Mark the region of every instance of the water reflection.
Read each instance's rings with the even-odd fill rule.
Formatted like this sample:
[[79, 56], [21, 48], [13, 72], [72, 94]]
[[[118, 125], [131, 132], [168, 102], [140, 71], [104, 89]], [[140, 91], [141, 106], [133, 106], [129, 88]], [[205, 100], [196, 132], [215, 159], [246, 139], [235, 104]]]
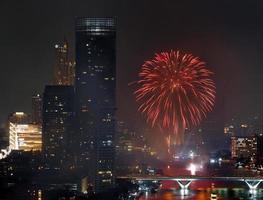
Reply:
[[263, 191], [262, 189], [256, 190], [250, 190], [242, 188], [231, 188], [233, 189], [225, 188], [219, 188], [217, 189], [212, 189], [214, 190], [209, 189], [193, 190], [184, 191], [178, 190], [162, 190], [155, 194], [150, 194], [144, 195], [138, 200], [192, 200], [206, 200], [211, 199], [211, 194], [216, 194], [217, 198], [214, 199], [221, 200], [227, 200], [242, 199], [247, 200], [249, 199], [254, 200], [258, 200], [263, 199]]

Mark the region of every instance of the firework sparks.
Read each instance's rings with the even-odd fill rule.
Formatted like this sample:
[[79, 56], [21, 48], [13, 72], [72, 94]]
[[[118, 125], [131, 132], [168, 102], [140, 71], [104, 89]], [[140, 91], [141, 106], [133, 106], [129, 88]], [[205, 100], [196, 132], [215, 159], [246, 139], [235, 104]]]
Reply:
[[151, 60], [144, 63], [139, 74], [140, 79], [137, 83], [139, 87], [135, 92], [136, 100], [139, 104], [139, 111], [146, 115], [148, 121], [152, 126], [157, 125], [169, 130], [175, 134], [176, 143], [181, 144], [185, 128], [196, 126], [205, 118], [207, 113], [212, 110], [215, 100], [215, 84], [211, 77], [213, 73], [207, 69], [204, 62], [190, 54], [184, 54], [178, 51], [171, 51], [158, 54]]

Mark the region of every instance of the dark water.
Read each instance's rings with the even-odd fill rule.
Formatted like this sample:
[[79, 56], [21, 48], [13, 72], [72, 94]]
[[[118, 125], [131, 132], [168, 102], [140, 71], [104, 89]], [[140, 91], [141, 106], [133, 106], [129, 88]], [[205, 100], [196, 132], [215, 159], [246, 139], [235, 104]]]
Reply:
[[[184, 191], [180, 190], [179, 185], [174, 181], [162, 181], [162, 186], [158, 192], [154, 194], [149, 193], [145, 193], [138, 199], [141, 200], [183, 200], [204, 200], [211, 199], [211, 194], [218, 196], [214, 199], [222, 200], [220, 199], [231, 200], [263, 200], [263, 182], [258, 186], [257, 190], [250, 190], [246, 183], [242, 181], [193, 181], [189, 187], [189, 190]], [[233, 169], [231, 165], [223, 166], [217, 168], [213, 166], [212, 170], [205, 169], [197, 173], [196, 175], [203, 176], [237, 176], [241, 177], [250, 176], [250, 177], [257, 176], [263, 176], [262, 174], [253, 174], [246, 170], [239, 170]], [[165, 173], [171, 176], [185, 175], [189, 175], [189, 172], [185, 172], [185, 167], [179, 167], [175, 164], [174, 166], [169, 167], [169, 169], [165, 170]]]
[[216, 194], [218, 200], [224, 199], [229, 200], [239, 200], [244, 199], [242, 200], [251, 199], [256, 200], [263, 199], [263, 190], [261, 189], [260, 189], [256, 191], [249, 191], [248, 189], [240, 188], [234, 188], [230, 189], [226, 188], [217, 188], [219, 189], [214, 189], [213, 191], [208, 189], [196, 190], [190, 190], [186, 192], [185, 193], [179, 190], [162, 190], [155, 194], [150, 194], [146, 193], [138, 200], [183, 200], [181, 199], [188, 200], [204, 200], [211, 199], [211, 193]]

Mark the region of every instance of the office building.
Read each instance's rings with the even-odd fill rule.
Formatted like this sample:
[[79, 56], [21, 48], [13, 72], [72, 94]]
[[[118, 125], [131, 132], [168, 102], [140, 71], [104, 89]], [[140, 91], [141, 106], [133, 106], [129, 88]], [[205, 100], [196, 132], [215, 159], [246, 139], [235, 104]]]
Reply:
[[256, 159], [257, 151], [257, 138], [253, 136], [249, 136], [251, 137], [231, 137], [231, 157], [234, 158], [243, 158]]
[[75, 62], [70, 62], [69, 55], [69, 47], [68, 43], [65, 38], [64, 43], [60, 44], [56, 44], [55, 47], [55, 60], [54, 73], [53, 84], [56, 85], [72, 85], [75, 83], [74, 82]]
[[89, 182], [93, 187], [96, 192], [106, 190], [114, 185], [114, 153], [115, 146], [114, 142], [116, 101], [115, 97], [116, 77], [116, 28], [115, 19], [111, 18], [77, 18], [75, 27], [76, 35], [76, 75], [75, 79], [76, 93], [76, 113], [80, 140], [79, 147], [79, 162], [78, 166], [88, 175]]
[[39, 125], [31, 124], [19, 124], [11, 123], [11, 121], [9, 125], [10, 127], [10, 132], [9, 130], [10, 138], [10, 148], [13, 150], [33, 151], [41, 151], [42, 144], [42, 140], [41, 127], [40, 129]]
[[6, 128], [0, 127], [0, 149], [6, 149], [8, 147], [9, 141], [9, 137], [8, 137], [9, 135], [8, 130], [7, 132]]
[[9, 118], [8, 126], [9, 130], [9, 148], [12, 150], [33, 151], [41, 151], [42, 145], [42, 137], [41, 128], [39, 125], [30, 123], [30, 120], [28, 115], [22, 112], [17, 112], [12, 114]]
[[263, 164], [263, 134], [259, 134], [256, 136], [257, 140], [257, 160], [258, 164]]
[[22, 124], [26, 124], [30, 123], [30, 116], [27, 114], [23, 112], [15, 112], [11, 114], [10, 114], [8, 118], [8, 121], [13, 123]]
[[42, 125], [42, 96], [41, 98], [40, 94], [35, 94], [37, 95], [32, 96], [32, 113], [31, 117], [32, 121], [33, 124], [37, 124]]
[[238, 136], [244, 137], [249, 136], [249, 125], [245, 123], [241, 123], [239, 127], [238, 128], [238, 134], [237, 132]]
[[73, 100], [74, 98], [74, 90], [73, 86], [46, 86], [43, 97], [43, 154], [46, 161], [46, 168], [55, 169], [61, 169], [63, 165], [65, 168], [71, 165], [69, 158], [69, 153], [71, 145], [71, 140], [73, 133], [73, 108], [74, 104]]
[[224, 128], [224, 134], [227, 136], [231, 137], [235, 135], [235, 129], [234, 125], [230, 124], [231, 125], [225, 125]]

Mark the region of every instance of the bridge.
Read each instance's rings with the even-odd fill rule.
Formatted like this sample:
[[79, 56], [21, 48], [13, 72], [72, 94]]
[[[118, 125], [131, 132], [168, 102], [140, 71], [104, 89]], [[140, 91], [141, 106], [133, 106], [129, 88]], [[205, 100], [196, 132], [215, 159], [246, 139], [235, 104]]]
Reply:
[[173, 177], [167, 176], [128, 176], [124, 177], [119, 177], [117, 178], [131, 180], [136, 182], [140, 184], [140, 183], [148, 181], [158, 181], [156, 182], [165, 181], [176, 181], [182, 190], [187, 190], [192, 182], [195, 181], [200, 181], [204, 180], [211, 181], [230, 181], [235, 182], [233, 181], [245, 182], [251, 191], [252, 190], [256, 190], [259, 185], [263, 180], [263, 177], [257, 176], [259, 177], [238, 177], [218, 176], [177, 176]]

